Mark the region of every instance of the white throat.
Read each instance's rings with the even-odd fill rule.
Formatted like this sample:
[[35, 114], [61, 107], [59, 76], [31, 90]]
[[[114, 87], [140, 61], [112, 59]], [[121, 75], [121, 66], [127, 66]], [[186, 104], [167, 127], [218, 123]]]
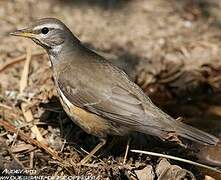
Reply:
[[62, 48], [62, 44], [58, 45], [57, 45], [53, 47], [50, 51], [54, 54], [57, 54], [55, 55], [59, 54]]
[[48, 54], [50, 59], [50, 63], [52, 67], [52, 64], [57, 64], [59, 60], [59, 55], [62, 49], [62, 45], [58, 45], [56, 46], [51, 49], [50, 49]]

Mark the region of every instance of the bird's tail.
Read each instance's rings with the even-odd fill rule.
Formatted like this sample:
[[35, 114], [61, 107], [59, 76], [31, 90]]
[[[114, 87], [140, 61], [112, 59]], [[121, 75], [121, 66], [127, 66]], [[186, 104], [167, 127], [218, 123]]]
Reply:
[[216, 145], [219, 141], [220, 140], [216, 137], [208, 133], [202, 131], [191, 126], [185, 124], [181, 122], [176, 122], [178, 123], [177, 126], [176, 133], [180, 136], [184, 138], [186, 138], [193, 141], [206, 145]]

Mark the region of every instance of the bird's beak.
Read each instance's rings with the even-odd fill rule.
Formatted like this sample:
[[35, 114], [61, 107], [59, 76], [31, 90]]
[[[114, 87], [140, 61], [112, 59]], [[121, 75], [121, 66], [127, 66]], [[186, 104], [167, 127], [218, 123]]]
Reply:
[[34, 36], [33, 32], [32, 34], [28, 29], [23, 29], [21, 30], [17, 30], [14, 32], [10, 33], [10, 35], [17, 36], [19, 36], [29, 38], [33, 38]]

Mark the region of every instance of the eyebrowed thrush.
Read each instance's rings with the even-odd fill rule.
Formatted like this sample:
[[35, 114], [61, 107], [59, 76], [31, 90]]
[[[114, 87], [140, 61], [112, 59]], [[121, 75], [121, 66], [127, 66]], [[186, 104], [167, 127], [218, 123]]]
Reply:
[[84, 163], [105, 144], [108, 135], [114, 135], [123, 136], [128, 134], [133, 131], [160, 137], [164, 139], [171, 133], [188, 139], [200, 143], [208, 145], [215, 145], [219, 140], [214, 136], [178, 121], [165, 113], [152, 103], [149, 97], [134, 83], [127, 76], [122, 70], [112, 64], [104, 58], [93, 51], [85, 47], [81, 42], [60, 20], [52, 18], [46, 18], [35, 21], [29, 28], [16, 31], [11, 35], [27, 37], [31, 39], [37, 44], [43, 47], [47, 52], [52, 65], [53, 75], [57, 91], [61, 102], [65, 111], [72, 120], [86, 132], [100, 138], [101, 142], [92, 150], [93, 151], [80, 162]]

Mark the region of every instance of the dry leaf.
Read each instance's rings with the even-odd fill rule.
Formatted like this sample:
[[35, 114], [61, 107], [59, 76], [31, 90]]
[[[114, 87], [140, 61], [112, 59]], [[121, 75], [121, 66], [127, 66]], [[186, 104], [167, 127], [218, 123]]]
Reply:
[[187, 178], [188, 179], [194, 180], [196, 179], [192, 173], [176, 165], [171, 165], [166, 159], [162, 159], [159, 163], [156, 168], [156, 172], [158, 179], [159, 180], [182, 180]]
[[144, 168], [140, 170], [135, 170], [135, 174], [137, 175], [138, 180], [154, 180], [155, 176], [153, 169], [154, 168], [150, 165], [149, 165]]

